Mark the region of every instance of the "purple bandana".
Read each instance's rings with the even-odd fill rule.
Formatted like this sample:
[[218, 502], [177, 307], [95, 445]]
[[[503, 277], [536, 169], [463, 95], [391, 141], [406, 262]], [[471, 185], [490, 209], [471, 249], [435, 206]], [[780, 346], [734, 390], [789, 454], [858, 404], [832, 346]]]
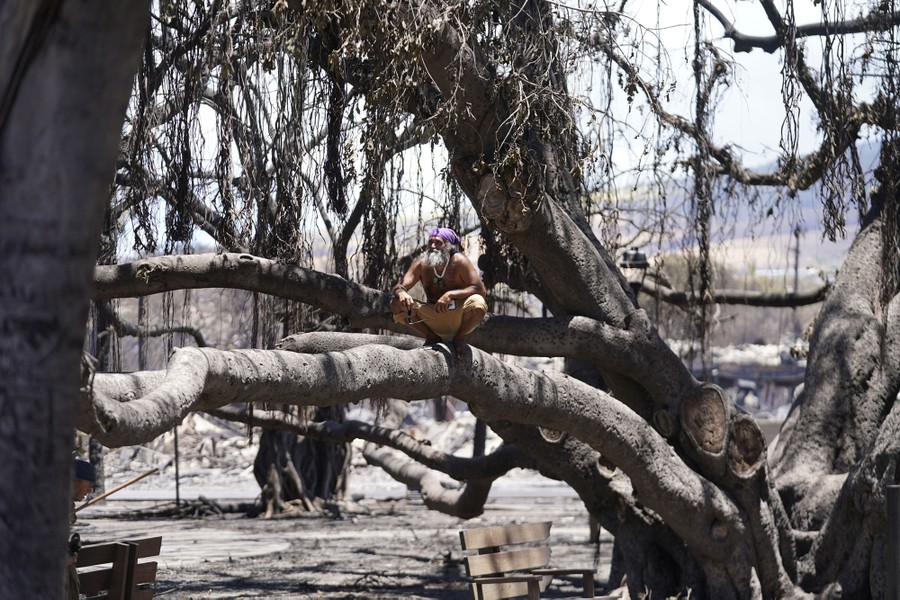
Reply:
[[458, 246], [461, 241], [458, 235], [450, 228], [436, 227], [430, 232], [429, 237], [437, 237], [442, 239], [446, 242]]

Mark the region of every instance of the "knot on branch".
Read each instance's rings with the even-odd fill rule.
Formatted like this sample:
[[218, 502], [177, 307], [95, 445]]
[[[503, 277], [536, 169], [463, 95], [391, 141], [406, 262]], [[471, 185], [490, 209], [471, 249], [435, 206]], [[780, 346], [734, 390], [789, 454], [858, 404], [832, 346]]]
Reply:
[[667, 438], [671, 437], [676, 432], [677, 424], [677, 418], [674, 412], [668, 408], [664, 408], [653, 413], [653, 422], [660, 434]]
[[610, 480], [614, 477], [617, 467], [603, 455], [598, 454], [596, 465], [598, 474], [605, 479]]
[[476, 196], [481, 205], [481, 212], [484, 219], [495, 224], [497, 228], [506, 233], [512, 233], [525, 231], [530, 227], [534, 214], [532, 209], [526, 201], [526, 187], [517, 179], [509, 183], [491, 173], [482, 176]]
[[718, 542], [721, 542], [727, 539], [729, 530], [727, 524], [721, 521], [717, 520], [713, 522], [711, 528], [710, 533], [713, 539]]
[[155, 264], [148, 262], [136, 264], [134, 276], [148, 285], [152, 276], [152, 275], [158, 268]]
[[702, 453], [717, 455], [721, 453], [724, 447], [727, 429], [727, 401], [723, 391], [720, 387], [709, 384], [704, 384], [691, 390], [682, 401], [681, 408], [681, 421], [684, 433], [689, 438], [691, 446]]
[[558, 430], [543, 427], [539, 425], [538, 429], [541, 437], [547, 442], [552, 444], [556, 444], [562, 441], [565, 436], [565, 432]]

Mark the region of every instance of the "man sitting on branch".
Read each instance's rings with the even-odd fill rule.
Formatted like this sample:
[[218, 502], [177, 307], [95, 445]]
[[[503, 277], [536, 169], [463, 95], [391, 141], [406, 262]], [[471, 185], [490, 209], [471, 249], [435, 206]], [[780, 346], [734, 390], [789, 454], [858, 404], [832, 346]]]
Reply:
[[[478, 326], [487, 312], [486, 290], [480, 276], [472, 262], [460, 251], [461, 239], [452, 229], [438, 227], [429, 233], [428, 249], [424, 255], [416, 259], [398, 284], [394, 286], [391, 306], [395, 322], [409, 325], [424, 336], [427, 344], [453, 341], [457, 358], [461, 358], [466, 347], [465, 337]], [[422, 283], [428, 302], [416, 301], [408, 292], [418, 282]]]

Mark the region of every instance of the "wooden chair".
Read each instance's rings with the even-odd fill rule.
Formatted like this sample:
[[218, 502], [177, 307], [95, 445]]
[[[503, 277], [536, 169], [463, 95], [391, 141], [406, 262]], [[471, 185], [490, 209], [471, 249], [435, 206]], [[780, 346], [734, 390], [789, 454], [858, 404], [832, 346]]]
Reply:
[[76, 566], [79, 572], [80, 592], [89, 599], [102, 598], [109, 600], [150, 600], [154, 594], [157, 569], [158, 565], [156, 561], [141, 561], [145, 559], [158, 556], [161, 548], [161, 537], [139, 539], [86, 545], [79, 551]]
[[462, 550], [476, 550], [478, 554], [473, 554], [463, 557], [467, 575], [471, 578], [470, 589], [473, 600], [490, 600], [526, 596], [530, 600], [537, 600], [555, 575], [581, 575], [583, 584], [583, 598], [594, 598], [594, 568], [546, 568], [550, 561], [551, 549], [547, 542], [552, 522], [535, 522], [530, 523], [463, 530], [459, 531]]

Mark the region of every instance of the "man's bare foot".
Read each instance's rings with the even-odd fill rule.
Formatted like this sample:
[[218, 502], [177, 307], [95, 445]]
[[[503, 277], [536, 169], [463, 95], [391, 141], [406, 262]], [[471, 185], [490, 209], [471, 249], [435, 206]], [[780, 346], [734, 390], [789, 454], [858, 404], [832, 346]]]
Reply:
[[454, 339], [455, 354], [457, 359], [463, 359], [465, 351], [467, 349], [468, 345], [464, 339]]

